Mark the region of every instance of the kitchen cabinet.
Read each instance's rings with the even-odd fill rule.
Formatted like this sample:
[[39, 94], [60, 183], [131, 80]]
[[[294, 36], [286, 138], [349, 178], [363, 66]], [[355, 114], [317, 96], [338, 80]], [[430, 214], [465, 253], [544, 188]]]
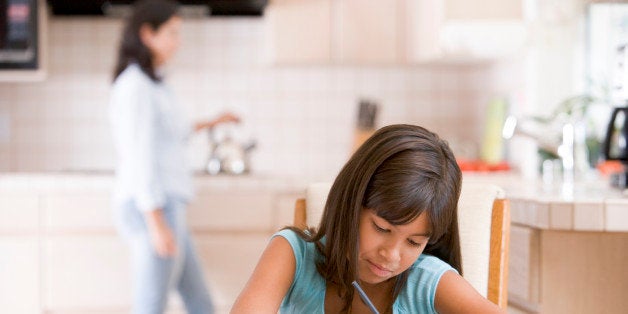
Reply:
[[331, 0], [272, 0], [265, 11], [265, 19], [267, 23], [267, 40], [269, 53], [273, 62], [277, 63], [294, 64], [309, 63], [318, 64], [331, 62], [331, 4]]
[[491, 0], [480, 5], [475, 2], [456, 0], [396, 0], [388, 1], [366, 0], [273, 0], [267, 8], [268, 42], [271, 61], [276, 64], [305, 64], [328, 63], [351, 64], [406, 64], [432, 62], [470, 61], [499, 58], [513, 53], [522, 46], [525, 39], [525, 29], [522, 0], [509, 0], [505, 1]]
[[265, 17], [267, 22], [268, 40], [271, 62], [278, 64], [377, 63], [390, 63], [397, 62], [401, 51], [400, 43], [400, 0], [384, 1], [366, 0], [272, 0], [266, 10]]
[[[416, 60], [423, 61], [433, 59], [449, 61], [484, 60], [490, 60], [515, 55], [525, 42], [527, 32], [522, 0], [490, 0], [479, 2], [459, 0], [447, 0], [443, 1], [431, 0], [419, 0], [417, 1], [429, 3], [437, 19], [432, 27], [437, 37], [438, 54], [429, 58]], [[421, 44], [421, 40], [409, 39], [410, 45]]]
[[40, 257], [40, 236], [38, 232], [39, 216], [38, 199], [28, 194], [10, 193], [0, 193], [0, 202], [2, 218], [0, 218], [0, 279], [0, 312], [7, 313], [36, 313], [41, 307], [41, 297], [40, 284], [41, 280]]
[[[0, 252], [0, 312], [16, 314], [107, 313], [129, 313], [131, 299], [131, 277], [128, 248], [116, 232], [112, 222], [111, 201], [112, 175], [0, 175]], [[198, 176], [195, 181], [197, 196], [187, 209], [189, 226], [204, 268], [204, 273], [218, 313], [227, 313], [236, 297], [246, 282], [270, 237], [278, 228], [292, 224], [294, 201], [303, 194], [300, 187], [305, 185], [295, 181], [247, 176]], [[178, 297], [173, 297], [169, 304], [168, 314], [185, 313], [184, 307]]]
[[[0, 310], [4, 313], [37, 313], [40, 308], [41, 304], [40, 284], [41, 276], [39, 265], [39, 241], [37, 235], [1, 235], [0, 240], [0, 277]], [[4, 230], [0, 230], [0, 234], [4, 233]]]
[[400, 61], [402, 27], [401, 18], [402, 14], [400, 5], [402, 1], [396, 0], [383, 1], [373, 0], [366, 1], [362, 0], [342, 0], [334, 2], [333, 12], [334, 32], [332, 47], [334, 59], [341, 63], [394, 63]]

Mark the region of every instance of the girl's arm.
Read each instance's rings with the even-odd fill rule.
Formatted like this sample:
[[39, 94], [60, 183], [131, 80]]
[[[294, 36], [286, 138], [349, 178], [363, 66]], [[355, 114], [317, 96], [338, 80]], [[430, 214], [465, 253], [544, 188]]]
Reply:
[[262, 255], [252, 275], [232, 307], [231, 313], [277, 313], [284, 297], [293, 282], [296, 266], [295, 256], [291, 246], [287, 240], [281, 236], [277, 236], [272, 239]]
[[435, 300], [435, 307], [438, 313], [444, 314], [449, 313], [506, 313], [493, 303], [479, 294], [463, 277], [452, 271], [447, 271], [442, 276], [437, 286]]

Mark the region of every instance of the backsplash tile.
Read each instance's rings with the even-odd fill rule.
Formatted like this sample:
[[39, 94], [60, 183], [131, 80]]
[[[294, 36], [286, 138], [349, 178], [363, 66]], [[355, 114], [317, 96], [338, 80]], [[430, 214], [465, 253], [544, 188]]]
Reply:
[[[275, 66], [268, 62], [262, 19], [254, 18], [188, 20], [184, 24], [182, 48], [167, 71], [169, 82], [179, 98], [182, 107], [191, 119], [209, 118], [223, 111], [234, 111], [243, 117], [243, 130], [259, 143], [252, 155], [253, 172], [274, 175], [306, 175], [315, 178], [326, 178], [336, 174], [351, 152], [358, 101], [364, 97], [381, 103], [378, 124], [411, 123], [423, 125], [434, 130], [452, 142], [478, 143], [482, 133], [483, 107], [494, 94], [493, 83], [500, 89], [509, 88], [502, 81], [505, 74], [486, 65], [409, 65], [385, 66], [325, 65]], [[122, 26], [121, 20], [106, 18], [55, 18], [49, 22], [48, 76], [45, 82], [25, 83], [0, 83], [0, 112], [12, 122], [10, 135], [0, 143], [0, 171], [108, 170], [114, 167], [114, 154], [108, 128], [107, 104], [118, 40]], [[190, 142], [190, 155], [195, 169], [202, 170], [207, 152], [206, 134], [198, 134]]]

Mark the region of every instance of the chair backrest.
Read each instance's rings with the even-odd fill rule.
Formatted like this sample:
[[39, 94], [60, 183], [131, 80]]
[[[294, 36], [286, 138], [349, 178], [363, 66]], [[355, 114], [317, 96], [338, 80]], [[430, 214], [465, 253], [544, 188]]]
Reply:
[[[510, 228], [510, 213], [509, 204], [502, 189], [492, 184], [474, 183], [463, 181], [462, 189], [458, 207], [459, 233], [460, 231], [463, 276], [478, 292], [503, 309], [507, 308], [508, 252]], [[301, 228], [318, 226], [331, 185], [330, 183], [313, 183], [306, 188], [306, 198], [297, 200], [295, 208], [294, 225]]]

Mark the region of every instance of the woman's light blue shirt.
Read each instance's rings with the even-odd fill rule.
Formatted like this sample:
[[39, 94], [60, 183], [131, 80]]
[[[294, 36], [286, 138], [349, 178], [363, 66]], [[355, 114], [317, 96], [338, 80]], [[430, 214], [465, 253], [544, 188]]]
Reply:
[[192, 197], [191, 175], [186, 158], [186, 140], [191, 131], [190, 125], [180, 114], [173, 95], [164, 83], [152, 81], [140, 68], [137, 64], [131, 64], [117, 77], [112, 86], [109, 112], [114, 144], [117, 152], [116, 177], [114, 192], [114, 201], [120, 203], [132, 199], [140, 210], [147, 211], [164, 206], [167, 197], [174, 197], [187, 201]]
[[[324, 313], [324, 306], [326, 286], [326, 282], [316, 270], [316, 263], [321, 257], [315, 247], [314, 243], [304, 241], [294, 231], [286, 229], [276, 233], [273, 237], [280, 236], [286, 239], [292, 247], [296, 261], [296, 266], [294, 280], [281, 304], [281, 313]], [[436, 289], [441, 276], [447, 271], [458, 272], [448, 264], [433, 256], [422, 254], [410, 268], [408, 279], [403, 289], [399, 294], [393, 305], [393, 313], [412, 313], [416, 314], [431, 313], [437, 313], [434, 307]]]

